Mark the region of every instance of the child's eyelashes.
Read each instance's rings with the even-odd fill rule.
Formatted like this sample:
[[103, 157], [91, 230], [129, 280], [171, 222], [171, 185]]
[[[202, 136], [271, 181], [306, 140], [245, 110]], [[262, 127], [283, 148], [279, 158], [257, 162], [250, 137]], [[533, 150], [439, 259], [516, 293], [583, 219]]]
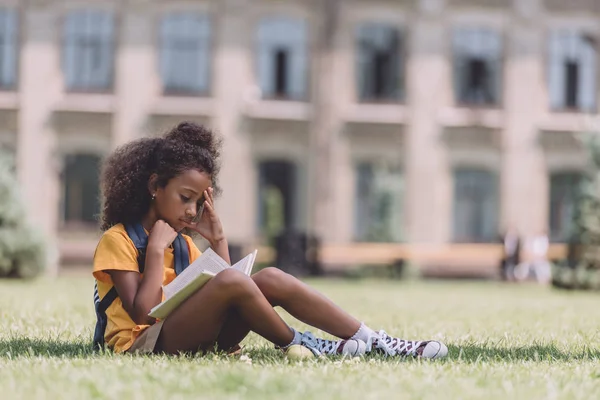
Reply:
[[[190, 197], [185, 196], [180, 194], [180, 198], [183, 203], [188, 203], [192, 201], [193, 199]], [[204, 205], [205, 200], [204, 196], [201, 196], [201, 198], [197, 200], [196, 201], [196, 205], [199, 207]]]

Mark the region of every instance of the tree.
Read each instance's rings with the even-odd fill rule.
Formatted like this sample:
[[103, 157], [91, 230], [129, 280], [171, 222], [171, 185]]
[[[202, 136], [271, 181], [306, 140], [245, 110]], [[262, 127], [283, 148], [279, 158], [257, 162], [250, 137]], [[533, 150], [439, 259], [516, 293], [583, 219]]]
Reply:
[[571, 289], [600, 289], [600, 132], [588, 132], [580, 136], [580, 140], [587, 154], [588, 167], [582, 176], [575, 198], [575, 203], [572, 215], [572, 225], [566, 261], [558, 265], [553, 276], [553, 286]]
[[15, 176], [12, 156], [0, 150], [0, 277], [33, 278], [42, 272], [45, 262], [45, 248], [41, 235], [25, 223], [27, 219], [18, 190], [18, 184]]

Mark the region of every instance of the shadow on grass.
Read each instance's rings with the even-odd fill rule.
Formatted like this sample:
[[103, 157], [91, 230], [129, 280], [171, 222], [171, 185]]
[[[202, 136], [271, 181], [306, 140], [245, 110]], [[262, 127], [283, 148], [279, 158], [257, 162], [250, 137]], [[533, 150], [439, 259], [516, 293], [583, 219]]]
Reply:
[[58, 339], [47, 339], [25, 338], [21, 337], [17, 338], [0, 338], [0, 358], [6, 358], [42, 356], [51, 357], [82, 358], [95, 354], [92, 349], [91, 341], [62, 341]]
[[495, 344], [491, 343], [473, 344], [455, 345], [449, 345], [449, 361], [455, 360], [465, 362], [502, 362], [513, 361], [554, 362], [561, 361], [565, 362], [572, 361], [600, 361], [600, 349], [580, 346], [572, 350], [567, 350], [560, 348], [553, 344], [545, 344], [533, 343], [530, 345], [511, 347], [509, 343], [504, 344], [502, 343]]
[[[110, 357], [117, 355], [111, 351], [99, 352], [93, 350], [91, 341], [81, 340], [75, 340], [67, 341], [59, 339], [49, 339], [14, 337], [0, 338], [0, 359], [11, 359], [23, 357], [46, 357], [75, 358]], [[252, 356], [267, 363], [275, 362], [282, 357], [282, 352], [273, 348], [249, 347], [245, 347], [244, 354]], [[205, 357], [200, 353], [198, 354], [186, 354], [167, 356], [169, 358], [188, 358]], [[153, 358], [159, 358], [165, 356], [160, 354], [151, 354], [149, 355], [141, 355], [138, 357]], [[235, 358], [237, 357], [221, 352], [217, 355], [225, 359], [230, 358]], [[207, 353], [206, 357], [215, 357], [214, 353]]]
[[[459, 345], [449, 345], [449, 355], [446, 362], [458, 361], [470, 363], [491, 362], [517, 362], [522, 361], [545, 362], [595, 361], [600, 361], [600, 349], [588, 347], [578, 347], [570, 351], [560, 348], [553, 344], [544, 344], [534, 343], [530, 345], [511, 347], [509, 343], [470, 343]], [[88, 358], [102, 354], [93, 351], [91, 342], [82, 340], [68, 341], [58, 339], [16, 338], [0, 338], [0, 359], [9, 359], [21, 357]], [[262, 348], [246, 347], [243, 352], [256, 361], [261, 361], [266, 364], [276, 363], [283, 358], [280, 351], [269, 348]], [[368, 356], [386, 361], [398, 361], [398, 358], [384, 359], [379, 356]], [[107, 355], [113, 354], [107, 351]]]

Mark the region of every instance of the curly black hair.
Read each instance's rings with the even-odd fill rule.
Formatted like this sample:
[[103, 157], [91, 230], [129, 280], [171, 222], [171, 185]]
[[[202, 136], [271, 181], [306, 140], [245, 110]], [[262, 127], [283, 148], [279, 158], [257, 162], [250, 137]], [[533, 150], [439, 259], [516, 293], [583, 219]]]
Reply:
[[100, 183], [102, 198], [101, 231], [105, 231], [119, 223], [134, 223], [140, 221], [149, 209], [151, 199], [148, 190], [148, 182], [152, 174], [158, 174], [157, 184], [164, 188], [170, 179], [187, 170], [194, 169], [210, 174], [215, 195], [220, 193], [217, 178], [220, 167], [220, 153], [222, 140], [206, 127], [188, 122], [182, 122], [163, 136], [154, 138], [144, 138], [128, 143], [117, 149], [106, 159], [102, 167]]

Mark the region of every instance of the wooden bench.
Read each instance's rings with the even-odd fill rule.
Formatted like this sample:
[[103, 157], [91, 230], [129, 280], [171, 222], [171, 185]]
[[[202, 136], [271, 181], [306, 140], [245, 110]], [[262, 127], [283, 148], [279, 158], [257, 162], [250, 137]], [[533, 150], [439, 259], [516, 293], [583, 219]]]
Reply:
[[[500, 262], [503, 256], [502, 244], [483, 244], [475, 243], [459, 244], [455, 243], [443, 244], [400, 244], [378, 243], [349, 243], [347, 244], [325, 244], [320, 250], [319, 256], [323, 269], [327, 272], [333, 272], [350, 269], [359, 266], [389, 266], [400, 260], [415, 264], [424, 275], [483, 276], [491, 277], [498, 274]], [[275, 250], [269, 247], [261, 247], [256, 261], [265, 264], [275, 264]], [[548, 259], [561, 259], [565, 257], [567, 249], [565, 244], [551, 244], [548, 253]], [[524, 251], [521, 258], [527, 260], [528, 256]]]
[[[492, 244], [458, 244], [454, 243], [442, 244], [348, 243], [342, 244], [326, 244], [321, 247], [319, 256], [324, 272], [336, 272], [348, 270], [359, 266], [370, 267], [383, 267], [391, 265], [400, 260], [416, 265], [423, 275], [440, 275], [490, 276], [498, 273], [499, 264], [502, 257], [502, 245], [498, 243]], [[84, 265], [91, 263], [98, 238], [94, 237], [83, 237], [77, 240], [70, 237], [59, 240], [61, 260], [65, 264], [74, 263]], [[261, 264], [274, 265], [276, 256], [275, 250], [271, 247], [263, 246], [259, 248], [256, 262]], [[548, 256], [549, 260], [564, 259], [567, 253], [567, 246], [563, 244], [552, 244], [549, 249]], [[248, 246], [244, 248], [244, 255], [251, 251], [256, 247]], [[522, 259], [526, 260], [528, 255], [522, 253]]]

